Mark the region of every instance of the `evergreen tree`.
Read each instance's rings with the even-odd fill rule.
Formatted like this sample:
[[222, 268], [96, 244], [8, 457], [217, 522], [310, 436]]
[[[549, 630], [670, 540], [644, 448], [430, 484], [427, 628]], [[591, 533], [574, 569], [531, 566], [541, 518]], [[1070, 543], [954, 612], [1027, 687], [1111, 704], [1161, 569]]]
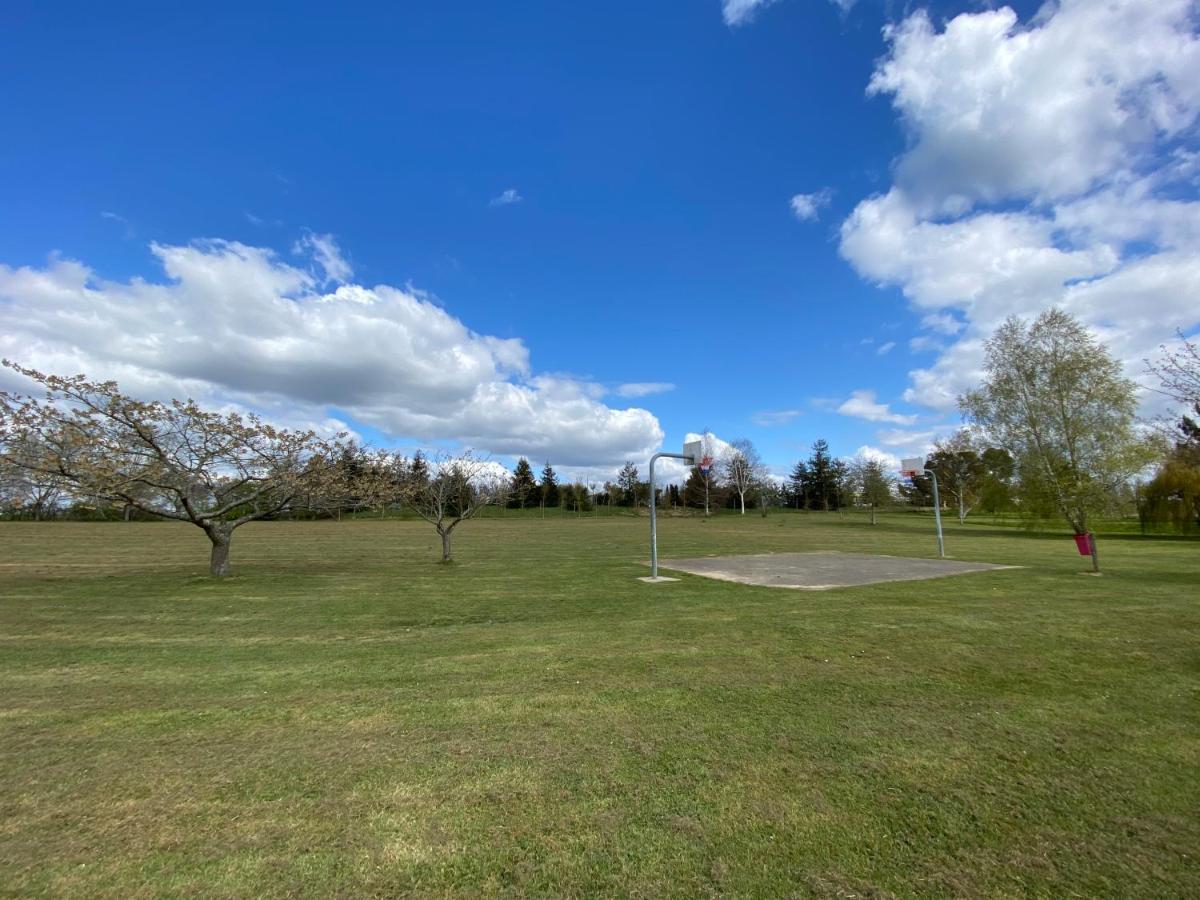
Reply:
[[810, 476], [808, 468], [804, 461], [798, 461], [793, 468], [786, 483], [786, 502], [798, 509], [805, 508], [807, 504], [807, 492]]
[[810, 508], [828, 511], [839, 507], [841, 500], [841, 481], [845, 475], [845, 465], [830, 455], [827, 441], [819, 439], [812, 445], [813, 451], [807, 462], [807, 479], [804, 484], [805, 493]]
[[541, 501], [545, 507], [558, 507], [560, 500], [556, 474], [548, 461], [542, 471], [542, 478], [540, 486]]
[[409, 467], [408, 476], [409, 483], [416, 486], [424, 486], [429, 480], [429, 471], [428, 464], [424, 455], [419, 448], [414, 454]]
[[703, 509], [706, 516], [710, 514], [711, 510], [718, 508], [724, 499], [724, 493], [719, 490], [714, 478], [714, 470], [710, 469], [707, 475], [701, 472], [699, 467], [693, 467], [684, 488], [683, 495], [684, 504], [689, 507]]
[[523, 509], [532, 504], [537, 493], [538, 487], [531, 466], [526, 458], [521, 457], [516, 464], [511, 481], [511, 489], [509, 505], [512, 508]]
[[638, 469], [632, 462], [626, 462], [618, 474], [618, 483], [623, 493], [622, 504], [628, 506], [636, 506], [638, 494]]

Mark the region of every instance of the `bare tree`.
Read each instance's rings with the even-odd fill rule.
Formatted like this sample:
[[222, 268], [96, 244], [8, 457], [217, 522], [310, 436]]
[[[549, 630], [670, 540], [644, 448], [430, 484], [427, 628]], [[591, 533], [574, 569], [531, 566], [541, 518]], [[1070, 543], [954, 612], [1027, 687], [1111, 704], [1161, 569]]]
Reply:
[[[57, 477], [17, 466], [9, 462], [0, 461], [0, 510], [9, 515], [30, 515], [36, 522], [53, 513], [64, 497], [63, 484]], [[37, 455], [42, 448], [34, 447], [21, 448], [19, 456]]]
[[1177, 333], [1181, 344], [1177, 350], [1171, 350], [1165, 345], [1161, 346], [1162, 354], [1156, 361], [1146, 360], [1147, 372], [1157, 377], [1160, 383], [1158, 391], [1189, 407], [1200, 403], [1200, 348], [1195, 341], [1187, 340], [1181, 331]]
[[[714, 474], [714, 465], [716, 461], [716, 440], [711, 431], [706, 428], [700, 437], [701, 449], [701, 459], [697, 460], [696, 470], [702, 482], [703, 490], [703, 502], [704, 514], [706, 518], [710, 515], [710, 497]], [[700, 467], [701, 460], [705, 460], [709, 461], [709, 467], [707, 471], [703, 471]]]
[[742, 438], [731, 442], [722, 455], [720, 462], [721, 475], [725, 481], [738, 495], [741, 515], [745, 515], [745, 498], [766, 476], [766, 469], [757, 450], [749, 439]]
[[504, 494], [502, 480], [491, 461], [477, 457], [469, 450], [459, 455], [443, 455], [432, 460], [430, 477], [422, 483], [411, 485], [406, 493], [406, 499], [410, 507], [424, 519], [434, 525], [442, 541], [442, 562], [451, 561], [451, 537], [458, 525], [478, 514], [483, 508], [500, 502]]
[[212, 544], [210, 571], [215, 578], [229, 575], [229, 552], [233, 531], [244, 524], [308, 506], [337, 484], [337, 442], [319, 439], [314, 432], [277, 429], [254, 417], [205, 411], [193, 401], [141, 402], [121, 393], [115, 382], [92, 382], [83, 375], [60, 377], [25, 368], [5, 360], [4, 364], [44, 387], [44, 400], [0, 391], [0, 462], [55, 479], [72, 493], [107, 503], [121, 504], [164, 518], [187, 522], [202, 529]]

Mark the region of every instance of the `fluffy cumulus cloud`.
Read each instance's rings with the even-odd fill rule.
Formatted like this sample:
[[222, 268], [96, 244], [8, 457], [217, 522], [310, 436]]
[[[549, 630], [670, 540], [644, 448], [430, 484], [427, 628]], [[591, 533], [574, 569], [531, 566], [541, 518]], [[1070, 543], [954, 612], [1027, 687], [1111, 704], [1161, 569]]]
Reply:
[[1052, 305], [1061, 305], [1093, 327], [1136, 374], [1141, 360], [1178, 328], [1190, 331], [1200, 320], [1200, 220], [1200, 156], [1195, 149], [1200, 100], [1200, 50], [1195, 0], [1062, 0], [1023, 24], [1009, 8], [959, 15], [939, 28], [921, 11], [886, 31], [891, 50], [879, 63], [867, 91], [891, 101], [910, 137], [910, 148], [896, 163], [894, 182], [885, 193], [863, 200], [841, 226], [841, 253], [864, 277], [882, 285], [898, 285], [920, 316], [925, 335], [915, 347], [941, 353], [930, 367], [913, 372], [905, 399], [949, 411], [959, 393], [978, 379], [983, 340], [1009, 315], [1032, 316]]
[[151, 245], [167, 280], [106, 281], [82, 263], [53, 257], [44, 267], [0, 267], [0, 352], [3, 356], [49, 371], [117, 379], [128, 392], [147, 397], [191, 396], [212, 405], [254, 409], [287, 424], [336, 428], [340, 415], [398, 438], [456, 441], [493, 454], [523, 454], [569, 466], [614, 465], [629, 456], [645, 457], [662, 442], [657, 418], [642, 408], [611, 408], [598, 401], [594, 385], [534, 373], [523, 342], [478, 334], [420, 293], [384, 285], [328, 284], [350, 278], [350, 269], [328, 236], [308, 235], [298, 249], [309, 253], [309, 268], [285, 263], [269, 250], [226, 241], [206, 241], [183, 246]]
[[893, 475], [899, 472], [901, 460], [899, 456], [869, 445], [863, 445], [858, 448], [851, 460], [872, 461], [881, 464], [886, 472]]
[[891, 410], [888, 404], [878, 402], [873, 391], [864, 389], [853, 392], [850, 397], [837, 407], [837, 412], [843, 415], [872, 422], [887, 423], [902, 425], [910, 425], [915, 423], [917, 416], [896, 413]]

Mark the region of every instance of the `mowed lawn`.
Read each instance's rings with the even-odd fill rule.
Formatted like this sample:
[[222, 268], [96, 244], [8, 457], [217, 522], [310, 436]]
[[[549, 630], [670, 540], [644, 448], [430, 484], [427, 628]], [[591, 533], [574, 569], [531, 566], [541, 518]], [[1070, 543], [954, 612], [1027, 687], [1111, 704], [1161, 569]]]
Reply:
[[[1090, 578], [1069, 537], [948, 524], [947, 551], [959, 558], [1022, 565], [1022, 569], [815, 593], [751, 587], [686, 576], [677, 584], [645, 585], [646, 518], [508, 518], [467, 522], [456, 535], [456, 565], [440, 566], [433, 528], [413, 521], [250, 524], [235, 536], [231, 580], [206, 578], [207, 543], [196, 528], [165, 524], [0, 523], [0, 894], [86, 897], [525, 894], [548, 896], [1200, 896], [1200, 542], [1110, 538], [1099, 545], [1106, 575]], [[932, 556], [931, 521], [895, 515], [873, 528], [858, 516], [776, 515], [662, 521], [663, 556], [828, 549]]]

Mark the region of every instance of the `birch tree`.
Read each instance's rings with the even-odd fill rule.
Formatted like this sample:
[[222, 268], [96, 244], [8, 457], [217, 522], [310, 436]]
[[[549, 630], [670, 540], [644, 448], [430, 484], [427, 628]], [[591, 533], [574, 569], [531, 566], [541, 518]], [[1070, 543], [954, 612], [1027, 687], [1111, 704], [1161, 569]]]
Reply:
[[[985, 379], [980, 388], [959, 398], [962, 411], [990, 439], [1011, 453], [1019, 468], [1026, 508], [1044, 505], [1061, 515], [1077, 535], [1087, 534], [1095, 515], [1109, 508], [1119, 489], [1155, 458], [1155, 448], [1135, 430], [1135, 384], [1121, 376], [1119, 365], [1079, 321], [1059, 309], [1050, 309], [1030, 324], [1016, 317], [1009, 318], [986, 343]], [[1100, 571], [1093, 538], [1093, 569]]]
[[749, 439], [744, 438], [732, 441], [723, 453], [720, 462], [720, 473], [725, 482], [738, 496], [741, 515], [746, 515], [745, 498], [748, 493], [755, 489], [766, 476], [766, 469], [757, 450]]
[[211, 542], [210, 571], [215, 578], [228, 575], [232, 533], [244, 524], [308, 506], [337, 486], [340, 449], [335, 441], [320, 439], [314, 432], [277, 429], [254, 416], [206, 411], [193, 401], [143, 402], [123, 394], [114, 381], [94, 382], [81, 375], [65, 377], [40, 373], [5, 360], [3, 364], [43, 387], [43, 399], [0, 391], [0, 463], [56, 479], [72, 494], [140, 510], [158, 517], [190, 523], [201, 529]]

